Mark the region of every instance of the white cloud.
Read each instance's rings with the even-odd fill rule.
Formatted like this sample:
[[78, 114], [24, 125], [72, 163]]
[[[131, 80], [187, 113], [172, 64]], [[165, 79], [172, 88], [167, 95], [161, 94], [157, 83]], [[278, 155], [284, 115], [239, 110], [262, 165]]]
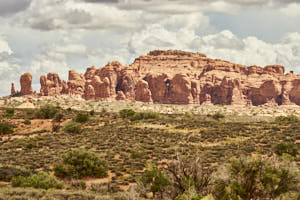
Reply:
[[280, 10], [281, 12], [290, 17], [299, 17], [300, 15], [300, 4], [294, 3], [292, 3], [285, 7], [282, 7]]
[[63, 43], [62, 44], [56, 43], [56, 44], [48, 46], [43, 48], [42, 52], [41, 52], [33, 57], [31, 62], [29, 66], [28, 67], [29, 71], [36, 77], [40, 77], [40, 76], [51, 72], [52, 73], [58, 73], [62, 79], [67, 79], [68, 72], [70, 68], [68, 61], [68, 56], [75, 55], [75, 56], [80, 55], [84, 55], [87, 53], [87, 49], [85, 45], [81, 44]]
[[11, 55], [12, 53], [12, 51], [7, 42], [4, 38], [4, 37], [0, 35], [0, 53], [8, 53], [6, 54]]
[[60, 1], [46, 0], [32, 0], [31, 4], [27, 11], [18, 15], [17, 16], [15, 21], [35, 29], [45, 30], [64, 29], [94, 29], [117, 28], [127, 28], [134, 27], [138, 18], [137, 14], [138, 12], [128, 12], [117, 8], [108, 4], [101, 4], [103, 5], [95, 4], [90, 4], [79, 2], [75, 0], [64, 0]]
[[208, 57], [228, 60], [235, 63], [249, 65], [258, 65], [263, 66], [273, 64], [277, 64], [284, 65], [287, 70], [293, 70], [299, 73], [300, 71], [300, 33], [288, 33], [280, 42], [273, 44], [265, 42], [254, 37], [239, 38], [230, 31], [228, 29], [215, 34], [211, 34], [203, 36], [200, 36], [196, 34], [194, 29], [185, 28], [175, 31], [171, 31], [158, 24], [153, 24], [155, 25], [148, 26], [147, 29], [135, 33], [130, 39], [129, 44], [128, 51], [137, 56], [144, 55], [149, 51], [155, 49], [177, 49], [205, 53]]
[[0, 86], [1, 84], [0, 90], [0, 94], [5, 95], [9, 95], [10, 88], [12, 80], [14, 80], [18, 79], [20, 74], [19, 73], [21, 68], [20, 65], [20, 59], [16, 58], [10, 47], [8, 43], [4, 38], [0, 37]]
[[85, 46], [81, 44], [68, 44], [64, 46], [55, 46], [53, 47], [54, 49], [52, 50], [58, 53], [67, 54], [85, 54], [87, 50], [86, 46]]

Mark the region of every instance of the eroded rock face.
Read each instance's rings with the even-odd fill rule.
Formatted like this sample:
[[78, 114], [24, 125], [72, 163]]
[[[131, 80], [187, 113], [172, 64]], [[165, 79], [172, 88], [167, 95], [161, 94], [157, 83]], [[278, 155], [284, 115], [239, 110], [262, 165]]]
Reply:
[[54, 73], [48, 73], [47, 76], [41, 76], [40, 78], [40, 82], [41, 86], [40, 93], [42, 96], [52, 96], [56, 95], [65, 94], [67, 93], [66, 83], [64, 82], [60, 79], [58, 74]]
[[93, 86], [91, 85], [87, 85], [87, 87], [85, 89], [85, 98], [86, 100], [90, 100], [95, 99], [95, 91]]
[[149, 88], [148, 82], [147, 82], [143, 80], [139, 80], [136, 85], [135, 95], [135, 99], [136, 101], [147, 102], [152, 102], [153, 100], [152, 101], [152, 96], [151, 92]]
[[69, 79], [67, 83], [68, 89], [68, 94], [74, 95], [78, 95], [83, 96], [85, 92], [85, 83], [86, 81], [84, 75], [80, 74], [73, 70], [72, 70], [70, 71], [69, 72]]
[[167, 97], [166, 94], [170, 85], [170, 80], [166, 74], [147, 74], [144, 80], [148, 82], [149, 88], [151, 92], [153, 101], [156, 102], [163, 103], [167, 101], [166, 98]]
[[168, 99], [170, 103], [179, 104], [189, 104], [193, 103], [193, 100], [191, 82], [186, 75], [180, 74], [176, 74], [170, 82], [170, 86], [168, 89]]
[[22, 75], [20, 79], [21, 91], [20, 90], [21, 94], [22, 95], [31, 95], [33, 94], [32, 83], [32, 75], [30, 73], [26, 73]]
[[[202, 54], [173, 50], [164, 51], [160, 50], [156, 50], [138, 58], [129, 66], [123, 66], [118, 62], [112, 62], [103, 67], [97, 68], [89, 66], [84, 75], [72, 70], [69, 73], [69, 78], [67, 82], [59, 79], [57, 74], [50, 74], [41, 77], [41, 91], [40, 95], [57, 95], [62, 94], [79, 95], [88, 100], [112, 100], [152, 102], [178, 104], [213, 104], [236, 105], [256, 105], [254, 106], [267, 105], [271, 106], [278, 105], [300, 105], [300, 76], [292, 72], [285, 74], [283, 66], [275, 65], [269, 65], [264, 67], [256, 66], [249, 66], [241, 65], [218, 59], [211, 59]], [[32, 94], [31, 82], [33, 78], [28, 74], [24, 74], [21, 78], [21, 94]]]

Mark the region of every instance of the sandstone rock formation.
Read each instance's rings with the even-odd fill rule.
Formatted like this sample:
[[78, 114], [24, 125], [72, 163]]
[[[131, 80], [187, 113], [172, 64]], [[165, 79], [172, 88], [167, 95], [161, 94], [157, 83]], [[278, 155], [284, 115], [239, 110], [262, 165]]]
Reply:
[[[41, 90], [40, 95], [56, 95], [63, 94], [78, 95], [88, 100], [133, 100], [145, 102], [152, 102], [176, 104], [213, 104], [236, 105], [252, 105], [256, 106], [263, 105], [300, 105], [300, 75], [297, 75], [292, 72], [285, 74], [283, 66], [275, 65], [269, 65], [264, 67], [256, 66], [248, 66], [231, 63], [227, 61], [216, 59], [211, 59], [202, 54], [173, 50], [164, 51], [156, 50], [138, 58], [129, 66], [123, 66], [118, 62], [112, 62], [103, 67], [99, 68], [91, 67], [87, 69], [84, 75], [80, 74], [73, 70], [69, 72], [69, 78], [67, 82], [61, 80], [57, 74], [50, 74], [41, 77]], [[26, 74], [21, 77], [21, 94], [32, 94], [31, 82], [32, 78], [30, 74]]]
[[12, 83], [11, 86], [11, 96], [15, 95], [16, 93], [14, 83]]
[[152, 102], [152, 97], [151, 92], [148, 85], [148, 82], [147, 82], [143, 80], [139, 80], [136, 85], [135, 98], [136, 101], [147, 102]]
[[63, 94], [67, 93], [67, 85], [65, 81], [61, 81], [61, 80], [58, 75], [59, 74], [53, 73], [48, 73], [47, 77], [45, 76], [41, 76], [40, 78], [40, 82], [41, 86], [40, 93], [42, 96], [50, 96]]
[[22, 75], [20, 79], [21, 91], [20, 90], [21, 95], [31, 95], [33, 94], [32, 83], [32, 75], [30, 73], [26, 73]]

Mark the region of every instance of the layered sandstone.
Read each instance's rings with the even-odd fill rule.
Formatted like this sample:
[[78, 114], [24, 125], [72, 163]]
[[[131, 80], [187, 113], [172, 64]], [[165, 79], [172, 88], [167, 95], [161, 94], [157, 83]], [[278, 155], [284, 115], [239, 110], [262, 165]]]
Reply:
[[[105, 66], [100, 68], [91, 67], [86, 70], [85, 74], [80, 74], [73, 70], [69, 72], [69, 78], [67, 82], [61, 80], [57, 74], [50, 74], [41, 77], [41, 96], [49, 96], [62, 94], [77, 95], [81, 96], [87, 100], [131, 100], [146, 102], [154, 102], [172, 104], [213, 104], [236, 105], [252, 105], [256, 106], [261, 105], [300, 105], [300, 76], [291, 72], [285, 75], [283, 66], [275, 65], [269, 65], [264, 67], [256, 66], [248, 66], [231, 63], [223, 60], [208, 58], [203, 54], [172, 50], [164, 51], [156, 50], [138, 58], [129, 66], [123, 66], [118, 62], [109, 63]], [[32, 94], [31, 82], [32, 78], [28, 74], [21, 78], [21, 94]]]

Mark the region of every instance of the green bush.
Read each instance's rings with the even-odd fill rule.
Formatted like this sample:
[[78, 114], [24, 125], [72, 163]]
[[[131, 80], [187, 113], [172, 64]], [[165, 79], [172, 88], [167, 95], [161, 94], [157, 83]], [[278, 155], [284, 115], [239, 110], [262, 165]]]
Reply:
[[150, 187], [150, 191], [154, 193], [153, 194], [154, 198], [157, 193], [161, 194], [160, 195], [160, 198], [163, 199], [163, 194], [166, 189], [167, 186], [170, 185], [170, 182], [162, 172], [161, 170], [156, 167], [150, 167], [150, 168], [144, 171], [141, 178], [140, 179], [141, 183], [147, 188], [148, 187]]
[[159, 114], [154, 112], [138, 112], [140, 113], [136, 113], [131, 117], [130, 118], [131, 121], [136, 121], [146, 119], [155, 119], [159, 118]]
[[55, 165], [54, 169], [55, 175], [56, 176], [62, 178], [76, 178], [91, 177], [102, 178], [107, 177], [108, 173], [108, 168], [107, 163], [104, 159], [99, 158], [97, 154], [80, 149], [75, 149], [63, 156], [63, 162], [60, 164]]
[[216, 177], [214, 191], [213, 193], [217, 199], [229, 200], [234, 199], [243, 199], [247, 200], [256, 199], [276, 199], [285, 194], [291, 192], [299, 192], [300, 183], [299, 170], [294, 163], [290, 163], [286, 160], [280, 160], [277, 158], [269, 159], [257, 157], [232, 159], [228, 166], [219, 168], [219, 169], [215, 176]]
[[282, 156], [284, 154], [288, 154], [294, 157], [296, 157], [296, 154], [297, 156], [299, 150], [299, 146], [296, 146], [298, 145], [291, 142], [287, 143], [280, 143], [275, 146], [275, 153], [278, 155]]
[[41, 119], [52, 119], [56, 114], [57, 112], [58, 114], [59, 110], [58, 108], [51, 105], [45, 105], [36, 110], [34, 114], [36, 118]]
[[25, 169], [20, 167], [10, 166], [4, 166], [0, 167], [0, 181], [10, 182], [13, 177], [19, 176], [23, 176], [25, 177], [30, 176], [31, 173], [30, 170]]
[[299, 122], [299, 118], [297, 116], [293, 115], [289, 115], [287, 116], [279, 116], [275, 118], [275, 122], [280, 124], [284, 124], [297, 123]]
[[8, 108], [7, 107], [6, 112], [5, 116], [7, 117], [11, 117], [14, 116], [15, 110], [14, 108]]
[[12, 178], [12, 186], [15, 187], [30, 187], [42, 189], [47, 189], [45, 190], [52, 188], [58, 189], [62, 189], [63, 188], [63, 184], [54, 177], [52, 177], [48, 174], [44, 172], [38, 172], [40, 173], [30, 175], [29, 177], [20, 176]]
[[78, 113], [75, 118], [74, 121], [80, 123], [84, 123], [88, 121], [89, 120], [89, 116], [86, 114], [82, 113]]
[[135, 115], [136, 112], [131, 109], [123, 109], [119, 111], [119, 114], [121, 118], [126, 119], [124, 118], [129, 118]]
[[26, 125], [30, 125], [31, 123], [30, 119], [25, 119], [23, 123]]
[[83, 126], [79, 123], [75, 122], [71, 122], [67, 123], [63, 128], [63, 131], [69, 133], [71, 133], [78, 134], [82, 132], [81, 126]]
[[1, 122], [0, 125], [0, 135], [6, 134], [10, 134], [14, 132], [13, 131], [11, 124], [10, 124], [6, 122]]

